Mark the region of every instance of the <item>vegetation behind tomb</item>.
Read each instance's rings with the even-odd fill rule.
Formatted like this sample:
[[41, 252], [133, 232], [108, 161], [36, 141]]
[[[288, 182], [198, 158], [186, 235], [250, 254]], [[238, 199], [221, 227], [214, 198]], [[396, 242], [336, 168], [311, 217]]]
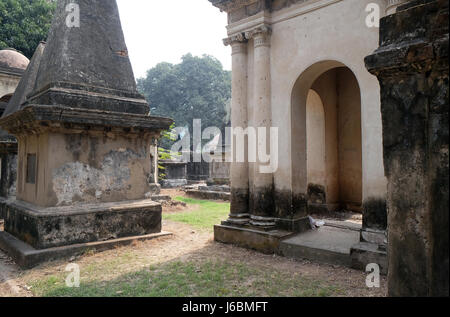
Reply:
[[[176, 65], [164, 62], [149, 70], [145, 78], [138, 79], [138, 88], [146, 97], [152, 109], [152, 114], [174, 118], [177, 127], [188, 127], [192, 137], [193, 119], [201, 119], [203, 129], [207, 127], [217, 127], [222, 130], [230, 123], [230, 113], [229, 108], [231, 96], [231, 72], [224, 70], [221, 63], [214, 57], [206, 55], [199, 57], [188, 54], [182, 57], [182, 62]], [[171, 144], [164, 139], [161, 145], [167, 149]]]
[[31, 58], [40, 41], [46, 40], [49, 29], [51, 24], [53, 12], [55, 8], [55, 1], [43, 0], [0, 0], [0, 49], [13, 48], [23, 53], [26, 57]]

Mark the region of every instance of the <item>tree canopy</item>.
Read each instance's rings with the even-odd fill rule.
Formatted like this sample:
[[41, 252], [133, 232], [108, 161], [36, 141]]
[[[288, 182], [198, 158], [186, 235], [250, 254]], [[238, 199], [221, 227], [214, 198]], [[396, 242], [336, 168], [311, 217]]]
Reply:
[[51, 24], [53, 12], [55, 8], [55, 2], [47, 0], [0, 0], [0, 49], [13, 48], [21, 52], [30, 59], [41, 40], [46, 40], [49, 29]]
[[152, 114], [174, 118], [177, 127], [188, 127], [192, 137], [193, 119], [201, 119], [203, 129], [207, 127], [217, 127], [222, 130], [229, 124], [229, 107], [231, 96], [231, 72], [223, 69], [222, 65], [216, 58], [206, 55], [197, 58], [191, 54], [184, 55], [180, 64], [161, 63], [148, 71], [145, 78], [138, 79], [138, 88], [145, 96], [150, 104]]

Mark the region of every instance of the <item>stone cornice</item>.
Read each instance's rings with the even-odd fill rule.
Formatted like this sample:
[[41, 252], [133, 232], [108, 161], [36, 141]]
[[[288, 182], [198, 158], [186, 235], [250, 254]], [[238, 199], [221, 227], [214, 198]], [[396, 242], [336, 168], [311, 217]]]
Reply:
[[[437, 19], [430, 19], [431, 12], [441, 11], [441, 16], [447, 20], [448, 10], [448, 4], [447, 0], [438, 0], [425, 5], [418, 5], [413, 12], [409, 7], [401, 6], [396, 14], [389, 15], [381, 19], [380, 46], [373, 54], [366, 57], [364, 61], [369, 72], [379, 77], [384, 77], [399, 76], [399, 74], [425, 73], [435, 70], [448, 70], [448, 27], [443, 27], [439, 24], [441, 20]], [[435, 25], [422, 29], [417, 30], [416, 26], [429, 24], [431, 20]], [[414, 29], [414, 33], [409, 32]]]
[[221, 11], [230, 12], [240, 9], [246, 6], [257, 2], [259, 0], [209, 0], [214, 6], [218, 7]]
[[12, 76], [19, 77], [19, 78], [23, 75], [24, 71], [24, 70], [16, 68], [4, 67], [0, 66], [0, 74], [4, 74]]
[[79, 109], [60, 106], [30, 105], [23, 109], [3, 118], [0, 119], [0, 126], [11, 134], [17, 136], [32, 133], [38, 133], [54, 129], [60, 129], [64, 127], [69, 130], [99, 130], [99, 131], [116, 129], [125, 131], [132, 134], [152, 133], [158, 134], [163, 130], [167, 130], [173, 122], [173, 119], [134, 114], [84, 109]]

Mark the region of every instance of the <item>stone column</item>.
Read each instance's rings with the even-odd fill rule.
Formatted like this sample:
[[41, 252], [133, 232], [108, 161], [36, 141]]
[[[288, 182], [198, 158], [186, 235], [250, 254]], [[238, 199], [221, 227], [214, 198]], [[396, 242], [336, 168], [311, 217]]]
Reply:
[[[259, 141], [259, 128], [266, 128], [266, 153], [269, 153], [270, 135], [270, 128], [272, 124], [271, 113], [271, 92], [270, 69], [270, 39], [271, 31], [270, 27], [264, 25], [246, 33], [246, 39], [253, 39], [254, 47], [254, 72], [253, 76], [254, 80], [253, 119], [254, 128], [258, 131], [257, 135]], [[275, 212], [274, 199], [273, 174], [261, 173], [260, 167], [269, 164], [262, 162], [258, 154], [260, 147], [264, 145], [257, 141], [257, 157], [254, 173], [253, 185], [250, 191], [250, 200], [251, 224], [257, 226], [262, 226], [266, 227], [275, 225], [274, 210]]]
[[384, 163], [388, 186], [387, 204], [388, 208], [388, 260], [389, 264], [388, 291], [390, 296], [449, 296], [449, 128], [448, 45], [449, 27], [448, 23], [449, 5], [448, 0], [435, 0], [433, 1], [412, 1], [400, 7], [397, 13], [383, 18], [380, 25], [380, 47], [370, 56], [366, 57], [366, 65], [369, 71], [379, 78], [381, 90], [381, 107], [383, 123]]
[[[248, 119], [247, 108], [248, 104], [247, 95], [247, 84], [248, 80], [247, 67], [247, 41], [242, 33], [224, 40], [224, 45], [231, 45], [232, 51], [232, 89], [231, 122], [233, 130], [237, 129], [241, 129], [245, 130], [248, 126]], [[244, 224], [249, 222], [249, 168], [247, 151], [248, 145], [248, 141], [246, 137], [244, 139], [244, 148], [237, 148], [238, 143], [235, 135], [233, 135], [233, 146], [232, 151], [233, 155], [232, 159], [230, 176], [231, 186], [231, 204], [230, 215], [227, 222], [231, 224]], [[237, 158], [243, 154], [244, 161], [237, 162]], [[238, 153], [238, 151], [244, 151], [244, 153]]]

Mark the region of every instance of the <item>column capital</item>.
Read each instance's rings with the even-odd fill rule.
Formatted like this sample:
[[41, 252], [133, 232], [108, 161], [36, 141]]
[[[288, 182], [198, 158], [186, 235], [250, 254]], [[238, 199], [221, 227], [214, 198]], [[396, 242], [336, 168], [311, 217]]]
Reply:
[[269, 46], [270, 44], [270, 36], [272, 32], [272, 30], [270, 26], [264, 24], [264, 25], [259, 26], [249, 31], [245, 32], [245, 36], [247, 40], [254, 39], [254, 45], [255, 47], [264, 46]]
[[244, 33], [238, 33], [222, 40], [225, 46], [229, 46], [229, 45], [233, 46], [233, 44], [246, 44], [247, 40]]

